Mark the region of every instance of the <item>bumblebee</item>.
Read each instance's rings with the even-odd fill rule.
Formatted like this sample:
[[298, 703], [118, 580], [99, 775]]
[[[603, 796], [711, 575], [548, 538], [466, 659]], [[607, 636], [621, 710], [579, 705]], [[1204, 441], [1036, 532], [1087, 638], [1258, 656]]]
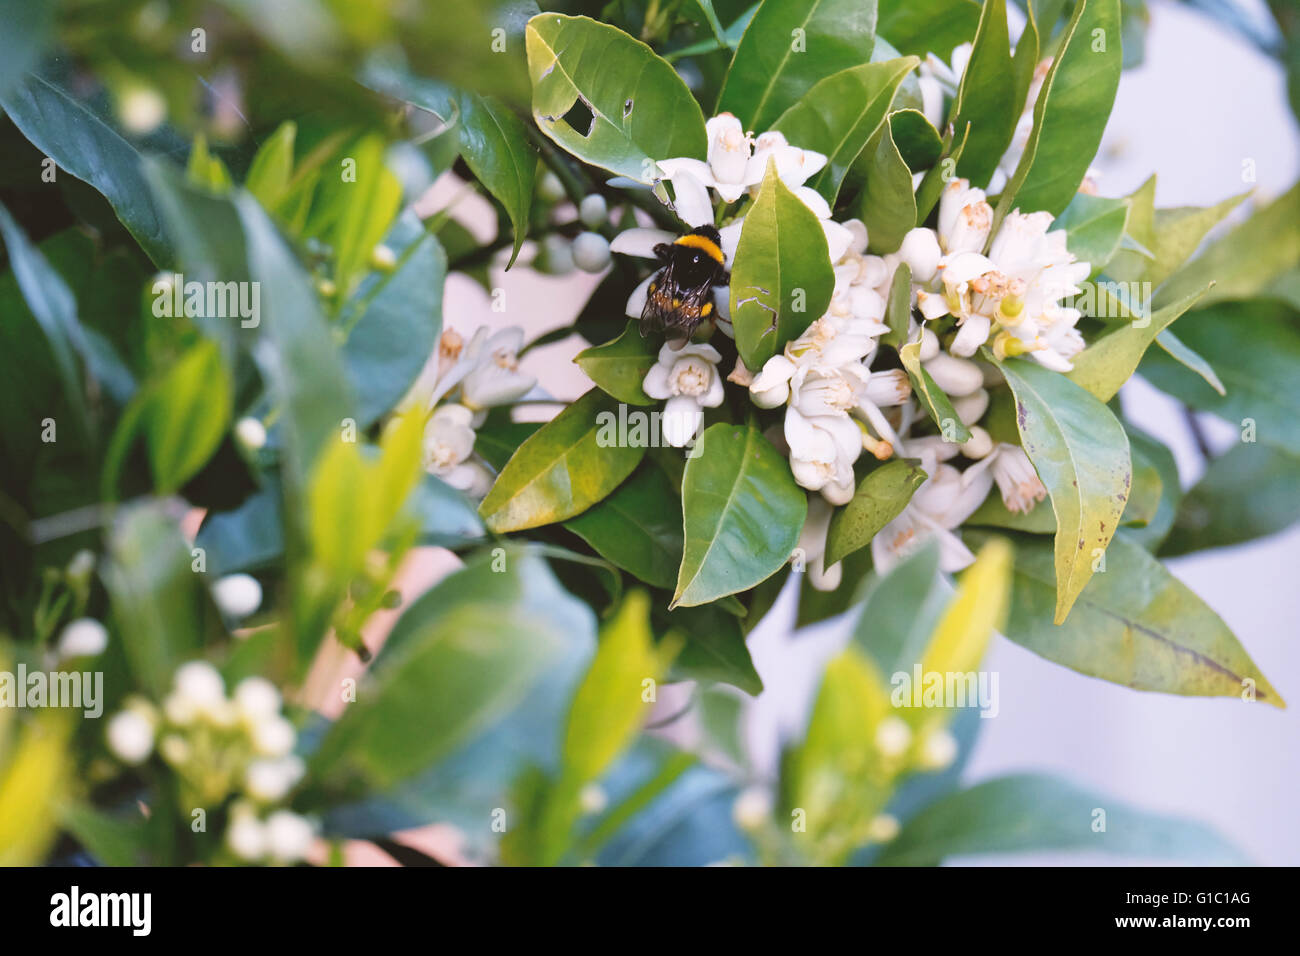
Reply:
[[720, 234], [712, 225], [699, 227], [669, 243], [659, 243], [653, 250], [661, 266], [649, 283], [646, 302], [640, 318], [640, 329], [642, 336], [662, 330], [670, 341], [687, 341], [702, 321], [714, 319], [713, 287], [728, 285], [730, 280], [720, 242]]

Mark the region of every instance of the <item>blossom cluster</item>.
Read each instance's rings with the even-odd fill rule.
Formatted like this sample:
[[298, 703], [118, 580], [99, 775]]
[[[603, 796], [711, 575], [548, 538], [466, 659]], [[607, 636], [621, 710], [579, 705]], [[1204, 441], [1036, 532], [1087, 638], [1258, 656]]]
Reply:
[[[941, 194], [936, 226], [911, 229], [895, 253], [870, 254], [868, 228], [858, 219], [835, 223], [825, 199], [803, 184], [827, 163], [825, 155], [790, 144], [780, 132], [748, 134], [733, 115], [725, 114], [709, 119], [707, 161], [684, 157], [658, 163], [672, 190], [672, 208], [689, 227], [721, 220], [721, 246], [727, 265], [733, 262], [745, 215], [727, 219], [727, 206], [755, 192], [770, 161], [785, 184], [816, 214], [826, 235], [835, 282], [829, 308], [758, 370], [738, 363], [726, 379], [747, 387], [756, 407], [785, 409], [781, 430], [769, 436], [787, 452], [795, 482], [813, 494], [801, 545], [808, 557], [813, 585], [831, 590], [839, 584], [839, 569], [822, 566], [831, 509], [849, 502], [856, 490], [854, 466], [864, 451], [881, 460], [896, 456], [919, 459], [927, 477], [902, 513], [877, 535], [871, 546], [876, 566], [884, 571], [928, 538], [938, 538], [943, 569], [957, 571], [974, 559], [955, 532], [982, 503], [996, 483], [1006, 508], [1026, 513], [1047, 495], [1031, 463], [1019, 445], [994, 441], [979, 423], [989, 407], [989, 387], [1001, 383], [1000, 371], [980, 355], [984, 347], [998, 360], [1021, 355], [1062, 373], [1085, 344], [1076, 327], [1081, 313], [1067, 304], [1090, 274], [1090, 264], [1077, 261], [1049, 213], [1012, 211], [999, 224], [984, 191], [963, 179], [950, 180]], [[665, 399], [665, 441], [687, 446], [702, 426], [703, 411], [723, 401], [721, 352], [699, 341], [680, 348], [665, 344], [643, 385], [650, 398]], [[916, 344], [923, 369], [948, 396], [970, 438], [960, 443], [934, 434], [912, 393], [911, 377], [879, 348], [895, 273], [905, 262], [911, 275], [908, 342]], [[673, 240], [671, 233], [632, 227], [612, 241], [614, 252], [651, 257], [656, 244]], [[962, 51], [957, 50], [955, 72], [934, 61], [922, 72], [931, 105], [960, 79]], [[727, 289], [715, 289], [717, 327], [731, 336]], [[628, 297], [627, 314], [639, 317], [647, 298], [648, 278]]]
[[426, 471], [477, 499], [487, 494], [494, 476], [488, 466], [474, 455], [475, 429], [483, 424], [489, 408], [514, 403], [534, 389], [537, 379], [519, 369], [518, 354], [525, 338], [520, 327], [508, 327], [493, 333], [481, 326], [467, 343], [454, 329], [443, 330], [438, 346], [436, 376], [431, 394], [425, 400], [430, 413], [423, 440], [423, 463]]
[[298, 734], [290, 721], [283, 716], [281, 695], [271, 682], [257, 676], [244, 678], [228, 696], [222, 675], [207, 661], [190, 661], [176, 670], [171, 691], [159, 706], [139, 695], [127, 698], [122, 709], [107, 722], [106, 735], [109, 751], [126, 766], [142, 766], [155, 754], [178, 779], [183, 800], [201, 808], [217, 807], [232, 797], [224, 845], [239, 861], [292, 863], [305, 858], [316, 833], [312, 821], [284, 805], [306, 770], [302, 759], [294, 753]]

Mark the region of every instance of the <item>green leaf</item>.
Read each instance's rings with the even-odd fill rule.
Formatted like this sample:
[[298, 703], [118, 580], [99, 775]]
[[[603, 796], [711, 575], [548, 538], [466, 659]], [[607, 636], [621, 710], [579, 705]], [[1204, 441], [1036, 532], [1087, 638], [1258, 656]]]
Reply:
[[1142, 364], [1141, 373], [1150, 383], [1197, 409], [1212, 412], [1240, 428], [1253, 426], [1257, 440], [1291, 451], [1300, 447], [1300, 381], [1294, 373], [1300, 360], [1300, 336], [1295, 319], [1299, 313], [1280, 302], [1259, 300], [1235, 303], [1222, 303], [1187, 314], [1179, 323], [1179, 337], [1197, 352], [1214, 356], [1216, 368], [1227, 389], [1222, 396], [1162, 352], [1151, 350]]
[[577, 534], [601, 556], [651, 586], [667, 589], [674, 587], [682, 555], [683, 543], [681, 500], [678, 491], [662, 468], [654, 461], [644, 460], [632, 476], [610, 495], [566, 523], [565, 527]]
[[505, 208], [514, 229], [515, 240], [507, 270], [514, 264], [527, 233], [537, 165], [537, 151], [529, 144], [527, 128], [505, 105], [496, 100], [464, 92], [458, 101], [460, 107], [459, 140], [461, 154], [474, 175]]
[[5, 23], [5, 30], [0, 36], [0, 97], [4, 97], [21, 80], [23, 73], [38, 63], [45, 47], [53, 34], [54, 5], [23, 0], [0, 0], [0, 22]]
[[1203, 357], [1188, 347], [1167, 328], [1156, 337], [1156, 343], [1174, 360], [1201, 377], [1211, 388], [1221, 396], [1225, 395], [1226, 391], [1216, 372]]
[[653, 340], [642, 335], [635, 319], [627, 323], [623, 333], [615, 339], [598, 346], [593, 346], [579, 353], [574, 360], [597, 386], [607, 394], [627, 404], [638, 405], [652, 405], [656, 402], [645, 394], [642, 385], [646, 375], [656, 362], [657, 350]]
[[788, 341], [797, 337], [828, 308], [834, 285], [834, 274], [823, 229], [815, 214], [779, 179], [774, 162], [769, 163], [758, 197], [745, 218], [731, 272], [730, 307], [737, 348], [747, 368], [759, 370], [769, 358], [780, 352]]
[[[1126, 421], [1125, 429], [1129, 436], [1131, 451], [1135, 464], [1135, 488], [1130, 500], [1140, 497], [1139, 487], [1140, 471], [1135, 463], [1142, 461], [1154, 469], [1159, 481], [1159, 501], [1155, 511], [1143, 526], [1129, 529], [1126, 533], [1128, 539], [1141, 545], [1154, 554], [1173, 526], [1175, 515], [1183, 496], [1176, 464], [1172, 452], [1162, 443]], [[1125, 512], [1126, 525], [1131, 515], [1131, 505]]]
[[876, 32], [880, 38], [887, 40], [902, 52], [923, 57], [932, 51], [947, 61], [955, 47], [975, 37], [981, 14], [980, 5], [974, 0], [878, 0], [879, 15]]
[[1261, 209], [1176, 272], [1161, 287], [1157, 296], [1157, 304], [1180, 298], [1210, 279], [1217, 281], [1215, 291], [1206, 299], [1205, 304], [1247, 298], [1256, 295], [1282, 274], [1300, 264], [1300, 231], [1294, 228], [1300, 217], [1300, 183], [1291, 190]]
[[[1144, 272], [1141, 278], [1159, 287], [1192, 256], [1207, 233], [1237, 207], [1248, 195], [1243, 193], [1209, 207], [1182, 207], [1154, 210], [1151, 237], [1143, 243], [1150, 248], [1154, 257], [1149, 267]], [[1207, 279], [1217, 279], [1215, 275], [1203, 275]]]
[[1129, 216], [1130, 200], [1104, 198], [1077, 192], [1052, 226], [1052, 230], [1063, 229], [1067, 231], [1067, 248], [1079, 261], [1091, 263], [1091, 276], [1097, 276], [1108, 263], [1119, 248]]
[[262, 143], [253, 159], [243, 186], [258, 199], [267, 210], [277, 211], [280, 203], [288, 191], [293, 172], [295, 139], [297, 130], [296, 124], [288, 120], [281, 124], [272, 135]]
[[889, 327], [889, 331], [883, 335], [881, 340], [897, 350], [906, 342], [909, 334], [912, 313], [911, 298], [911, 271], [907, 263], [900, 262], [891, 281], [890, 290], [886, 308], [885, 322]]
[[901, 362], [907, 371], [913, 387], [913, 396], [925, 410], [947, 440], [963, 443], [971, 437], [971, 433], [958, 416], [947, 395], [939, 388], [930, 375], [922, 366], [919, 354], [920, 341], [903, 345], [898, 351]]
[[881, 62], [867, 63], [837, 72], [821, 80], [784, 112], [773, 125], [791, 142], [827, 155], [827, 165], [805, 184], [816, 190], [834, 207], [840, 187], [857, 157], [881, 126], [898, 87], [905, 76], [919, 65], [918, 58], [908, 57]]
[[[1152, 858], [1234, 864], [1246, 862], [1241, 853], [1214, 830], [1199, 822], [1157, 815], [1116, 803], [1112, 797], [1081, 789], [1054, 778], [1038, 775], [1018, 775], [993, 779], [932, 802], [908, 822], [896, 839], [887, 845], [875, 862], [888, 866], [931, 865], [952, 857], [1052, 850], [1110, 853], [1140, 859]], [[1095, 808], [1106, 809], [1106, 829], [1094, 831]]]
[[1045, 78], [1034, 111], [1034, 126], [1020, 163], [1003, 193], [997, 211], [998, 223], [1014, 207], [1027, 211], [1045, 210], [1057, 215], [1070, 203], [1095, 156], [1115, 97], [1122, 68], [1119, 0], [1079, 0], [1072, 18], [1061, 37], [1059, 50]]
[[335, 188], [342, 190], [341, 209], [333, 231], [335, 272], [334, 278], [340, 297], [345, 298], [351, 294], [362, 273], [366, 271], [373, 250], [391, 226], [400, 206], [402, 195], [401, 183], [385, 164], [386, 145], [378, 134], [363, 137], [352, 149], [354, 178], [341, 181]]
[[142, 175], [140, 153], [107, 122], [56, 81], [34, 74], [26, 74], [10, 91], [0, 91], [0, 104], [22, 133], [61, 170], [91, 185], [107, 198], [119, 218], [156, 265], [171, 261], [172, 256], [159, 213]]
[[1156, 337], [1193, 306], [1213, 287], [1212, 283], [1161, 309], [1149, 318], [1127, 323], [1117, 330], [1101, 337], [1073, 359], [1073, 368], [1068, 377], [1103, 402], [1110, 400], [1136, 371], [1143, 356]]
[[372, 666], [356, 699], [327, 733], [311, 764], [314, 779], [349, 764], [376, 786], [388, 787], [448, 756], [502, 718], [555, 664], [593, 642], [594, 621], [590, 610], [561, 590], [541, 558], [522, 549], [510, 549], [505, 556], [505, 571], [494, 570], [497, 560], [486, 554], [440, 582], [405, 611]]
[[1016, 78], [1013, 72], [1005, 1], [1001, 0], [986, 0], [982, 9], [971, 55], [951, 114], [953, 127], [963, 130], [969, 122], [971, 131], [958, 167], [959, 174], [977, 185], [987, 184], [1011, 141], [1022, 105], [1016, 102]]
[[[889, 116], [891, 134], [900, 153], [912, 174], [928, 170], [938, 162], [942, 154], [943, 144], [941, 135], [921, 111], [913, 108], [896, 109]], [[899, 103], [896, 96], [895, 107]]]
[[197, 654], [204, 640], [206, 599], [200, 577], [192, 568], [190, 550], [174, 520], [166, 515], [161, 504], [148, 504], [129, 509], [118, 520], [109, 547], [110, 559], [103, 576], [110, 596], [116, 633], [121, 635], [125, 655], [137, 685], [156, 696], [166, 691], [178, 666]]
[[1107, 548], [1126, 505], [1132, 480], [1128, 440], [1123, 428], [1104, 404], [1063, 376], [1028, 360], [1010, 359], [1000, 366], [1015, 396], [1017, 425], [1023, 447], [1048, 491], [1057, 523], [1055, 538], [1057, 597], [1055, 621], [1062, 623], [1093, 573], [1094, 562]]
[[617, 431], [618, 403], [598, 390], [592, 389], [529, 437], [507, 462], [478, 510], [489, 529], [497, 534], [541, 526], [572, 518], [606, 497], [633, 471], [645, 453], [645, 446], [619, 445]]
[[927, 543], [901, 561], [885, 575], [873, 575], [852, 631], [854, 644], [872, 657], [881, 674], [911, 673], [914, 665], [920, 663], [930, 638], [950, 597], [951, 591], [939, 571], [937, 544]]
[[144, 420], [155, 487], [159, 494], [173, 494], [201, 469], [217, 450], [230, 423], [233, 399], [233, 387], [217, 342], [206, 340], [195, 345], [179, 358], [149, 390]]
[[673, 665], [672, 676], [697, 681], [727, 683], [754, 697], [763, 691], [763, 684], [755, 669], [746, 643], [741, 619], [726, 611], [719, 603], [697, 607], [681, 607], [666, 614], [670, 636], [677, 635], [682, 641], [681, 649]]
[[632, 591], [627, 595], [616, 613], [602, 629], [596, 655], [573, 699], [562, 745], [563, 772], [569, 783], [578, 786], [598, 778], [630, 743], [651, 709], [644, 695], [644, 680], [658, 681], [665, 663], [655, 645], [649, 625], [649, 595], [643, 591]]
[[76, 353], [85, 349], [84, 337], [76, 315], [77, 304], [71, 291], [61, 277], [31, 243], [5, 207], [0, 204], [0, 233], [14, 278], [31, 314], [45, 336], [65, 395], [86, 435], [91, 436], [86, 400]]
[[134, 806], [125, 817], [105, 813], [88, 804], [74, 803], [64, 808], [61, 815], [63, 825], [94, 858], [98, 865], [114, 867], [133, 867], [147, 863], [150, 849], [146, 829], [146, 820]]
[[232, 182], [229, 171], [220, 158], [211, 154], [208, 148], [206, 138], [200, 133], [196, 137], [186, 165], [186, 178], [192, 183], [213, 192], [224, 193], [230, 189]]
[[866, 170], [867, 180], [858, 200], [858, 215], [867, 227], [872, 253], [883, 254], [897, 251], [906, 233], [916, 225], [918, 211], [912, 183], [912, 173], [894, 141], [892, 115], [890, 121], [882, 125], [866, 148], [866, 155], [871, 157]]
[[447, 271], [447, 259], [436, 237], [426, 232], [415, 212], [408, 211], [399, 218], [383, 241], [397, 256], [397, 264], [391, 271], [374, 273], [361, 282], [353, 301], [346, 306], [341, 320], [350, 331], [342, 350], [343, 361], [357, 398], [358, 425], [367, 427], [393, 408], [408, 393], [437, 344], [442, 325], [442, 293]]
[[843, 507], [836, 510], [832, 517], [826, 539], [825, 566], [830, 567], [847, 555], [869, 544], [872, 538], [901, 512], [927, 476], [914, 459], [895, 459], [873, 470], [859, 482], [853, 498]]
[[839, 864], [860, 844], [863, 827], [883, 808], [893, 783], [875, 742], [877, 726], [891, 711], [887, 682], [867, 656], [851, 645], [830, 661], [815, 700], [804, 743], [791, 753], [781, 788], [791, 807], [805, 810], [808, 824], [809, 852], [818, 863]]
[[546, 13], [530, 19], [526, 33], [528, 65], [533, 86], [532, 113], [541, 131], [574, 156], [618, 174], [648, 183], [660, 177], [656, 160], [681, 157], [704, 158], [707, 146], [703, 115], [697, 102], [675, 70], [648, 47], [617, 28], [585, 18]]
[[1278, 532], [1300, 520], [1300, 497], [1295, 494], [1300, 481], [1300, 457], [1282, 448], [1262, 443], [1241, 443], [1233, 446], [1223, 455], [1211, 461], [1205, 472], [1181, 501], [1167, 539], [1160, 547], [1160, 555], [1174, 556], [1204, 549], [1234, 545]]
[[790, 474], [788, 463], [753, 425], [743, 426], [717, 423], [706, 430], [688, 460], [682, 488], [685, 546], [672, 606], [695, 606], [751, 588], [785, 565], [796, 543], [806, 517], [807, 499]]
[[[959, 575], [956, 592], [948, 604], [928, 641], [920, 661], [921, 673], [971, 673], [978, 668], [994, 632], [1002, 627], [1006, 617], [1010, 592], [1013, 551], [1006, 539], [992, 537], [982, 546], [974, 563]], [[920, 722], [930, 722], [921, 717]]]
[[747, 130], [766, 131], [783, 112], [804, 97], [817, 82], [839, 71], [865, 64], [870, 60], [876, 33], [876, 0], [765, 0], [745, 31], [727, 73], [715, 113], [732, 112]]
[[1121, 533], [1111, 543], [1105, 555], [1105, 570], [1093, 575], [1064, 625], [1053, 625], [1053, 552], [1044, 539], [1018, 536], [1011, 613], [1004, 632], [1008, 638], [1047, 659], [1087, 675], [1136, 689], [1192, 696], [1242, 697], [1248, 680], [1252, 680], [1256, 699], [1282, 708], [1282, 700], [1223, 621], [1211, 609], [1138, 544]]

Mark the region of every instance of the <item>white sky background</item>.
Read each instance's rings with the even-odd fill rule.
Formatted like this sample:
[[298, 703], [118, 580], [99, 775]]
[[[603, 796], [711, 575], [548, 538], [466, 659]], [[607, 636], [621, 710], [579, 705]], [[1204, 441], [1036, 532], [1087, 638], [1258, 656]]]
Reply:
[[[1017, 770], [1054, 772], [1129, 805], [1192, 817], [1214, 824], [1259, 864], [1300, 864], [1300, 822], [1295, 809], [1300, 777], [1300, 588], [1295, 585], [1300, 529], [1255, 543], [1172, 561], [1172, 570], [1229, 623], [1263, 672], [1293, 704], [1288, 713], [1226, 699], [1202, 699], [1140, 693], [1075, 674], [998, 637], [984, 666], [1000, 674], [1000, 715], [985, 724], [966, 777], [970, 783]], [[1242, 160], [1255, 159], [1256, 195], [1266, 200], [1283, 192], [1298, 176], [1300, 141], [1287, 104], [1281, 67], [1221, 25], [1166, 0], [1153, 0], [1145, 65], [1125, 73], [1098, 165], [1103, 195], [1125, 195], [1158, 171], [1157, 205], [1208, 205], [1252, 187], [1242, 181]], [[805, 720], [821, 669], [847, 638], [842, 627], [824, 627], [797, 638], [789, 636], [789, 595], [750, 640], [751, 651], [767, 689], [748, 715], [747, 738], [762, 768], [773, 771], [779, 735], [796, 734]], [[447, 283], [446, 323], [467, 335], [478, 325], [523, 324], [530, 338], [569, 322], [599, 278], [584, 275], [556, 278], [514, 269], [496, 280], [507, 292], [506, 314], [493, 313], [484, 291], [459, 275]], [[1174, 449], [1185, 486], [1195, 479], [1200, 461], [1175, 405], [1144, 383], [1135, 381], [1122, 392], [1127, 414]], [[526, 362], [552, 393], [571, 400], [587, 388], [584, 377], [571, 363], [575, 339], [538, 350]], [[983, 861], [1017, 863], [1116, 862], [1115, 857], [1044, 854]], [[525, 417], [547, 418], [554, 410], [539, 407]], [[611, 316], [611, 335], [620, 324]]]

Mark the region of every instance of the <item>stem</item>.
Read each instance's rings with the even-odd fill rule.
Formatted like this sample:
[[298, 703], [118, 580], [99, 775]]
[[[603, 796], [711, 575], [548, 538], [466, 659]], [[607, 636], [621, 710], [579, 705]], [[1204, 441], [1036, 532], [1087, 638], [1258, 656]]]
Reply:
[[1214, 456], [1202, 427], [1194, 410], [1189, 406], [1183, 405], [1183, 414], [1189, 430], [1204, 461], [1208, 463], [1213, 460]]

